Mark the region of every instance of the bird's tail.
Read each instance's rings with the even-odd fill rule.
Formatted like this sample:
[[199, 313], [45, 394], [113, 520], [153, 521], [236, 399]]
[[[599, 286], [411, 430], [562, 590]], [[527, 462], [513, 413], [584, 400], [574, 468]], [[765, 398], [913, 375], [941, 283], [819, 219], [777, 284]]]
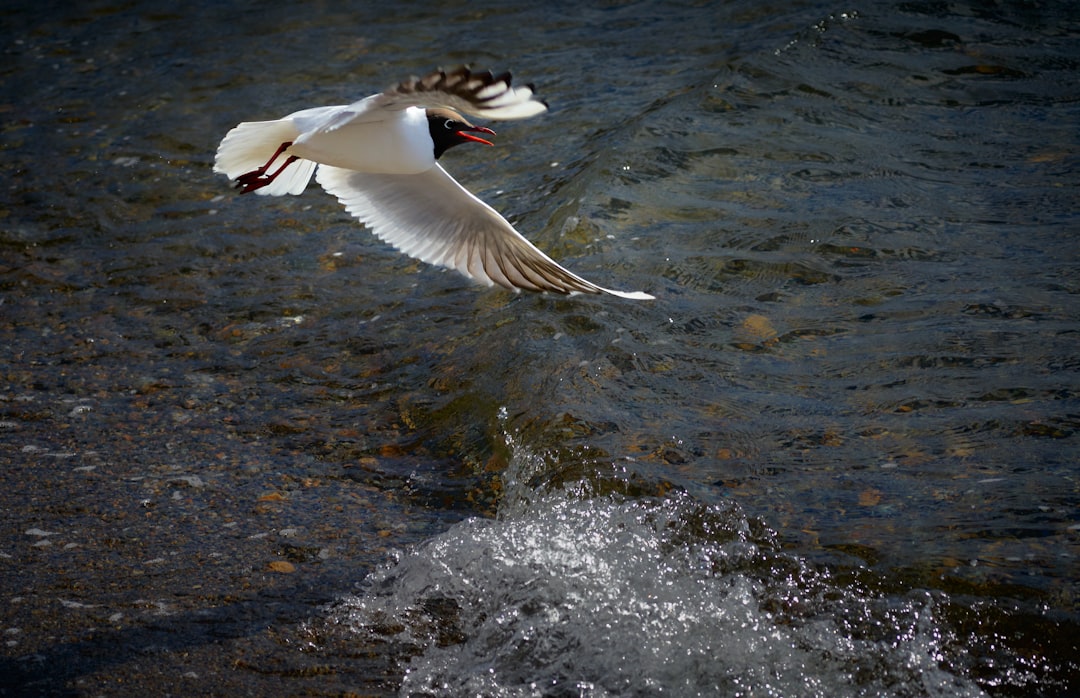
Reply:
[[214, 172], [227, 175], [231, 180], [260, 179], [267, 182], [258, 187], [245, 190], [265, 195], [301, 194], [314, 173], [316, 162], [298, 158], [287, 164], [289, 156], [282, 147], [291, 142], [299, 135], [295, 126], [289, 118], [275, 121], [244, 122], [229, 131], [219, 146], [215, 159]]

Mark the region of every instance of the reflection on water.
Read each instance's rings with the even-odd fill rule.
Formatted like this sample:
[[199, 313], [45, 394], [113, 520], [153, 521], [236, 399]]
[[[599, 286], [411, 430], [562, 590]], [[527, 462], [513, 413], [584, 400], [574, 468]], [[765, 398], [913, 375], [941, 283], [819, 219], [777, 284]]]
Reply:
[[[1075, 205], [1077, 23], [1067, 4], [982, 7], [911, 2], [870, 8], [680, 7], [651, 2], [561, 12], [541, 4], [296, 7], [235, 2], [199, 8], [199, 38], [174, 7], [15, 8], [8, 15], [0, 103], [7, 184], [0, 195], [0, 339], [7, 356], [0, 393], [5, 560], [4, 687], [73, 694], [123, 685], [140, 694], [184, 676], [190, 693], [333, 690], [531, 695], [649, 692], [808, 695], [1063, 695], [1076, 679], [1077, 401]], [[499, 126], [498, 148], [453, 153], [445, 167], [568, 268], [604, 285], [657, 294], [648, 304], [492, 292], [392, 253], [317, 189], [283, 199], [236, 197], [209, 170], [217, 140], [236, 122], [359, 97], [411, 73], [467, 60], [536, 81], [553, 110], [544, 118]]]

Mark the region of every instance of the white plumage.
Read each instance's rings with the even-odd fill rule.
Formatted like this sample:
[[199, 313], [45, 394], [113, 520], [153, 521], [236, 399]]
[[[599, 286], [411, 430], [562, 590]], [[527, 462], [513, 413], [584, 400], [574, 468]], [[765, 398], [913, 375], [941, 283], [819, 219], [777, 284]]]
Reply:
[[451, 72], [437, 71], [422, 78], [414, 78], [352, 104], [302, 110], [278, 120], [242, 123], [227, 133], [218, 150], [213, 171], [228, 175], [242, 191], [268, 195], [301, 194], [318, 168], [317, 181], [380, 238], [412, 257], [456, 270], [477, 281], [509, 288], [560, 293], [605, 293], [631, 299], [652, 299], [648, 293], [614, 291], [598, 286], [566, 270], [526, 240], [503, 217], [456, 182], [436, 161], [448, 147], [471, 141], [491, 144], [473, 133], [494, 134], [492, 130], [469, 123], [460, 113], [493, 119], [522, 119], [544, 112], [548, 105], [535, 98], [532, 86], [511, 87], [509, 74], [474, 73], [461, 67]]

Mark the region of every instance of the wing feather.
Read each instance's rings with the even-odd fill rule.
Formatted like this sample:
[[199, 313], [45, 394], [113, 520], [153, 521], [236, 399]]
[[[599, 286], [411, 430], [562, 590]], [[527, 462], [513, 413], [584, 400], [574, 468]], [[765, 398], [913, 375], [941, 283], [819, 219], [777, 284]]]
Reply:
[[489, 71], [472, 72], [465, 65], [450, 71], [438, 70], [423, 77], [412, 77], [376, 96], [381, 107], [392, 109], [401, 109], [411, 106], [430, 108], [446, 107], [464, 114], [495, 120], [508, 120], [528, 118], [546, 111], [548, 106], [545, 102], [536, 98], [534, 86], [511, 87], [511, 74], [507, 72], [495, 75]]
[[613, 291], [594, 284], [563, 268], [524, 238], [497, 212], [465, 189], [437, 164], [426, 172], [409, 175], [370, 174], [324, 165], [318, 168], [317, 181], [378, 237], [405, 253], [422, 261], [454, 269], [482, 283], [514, 289], [545, 291], [562, 294], [585, 293], [605, 293], [633, 299], [650, 299], [648, 294]]

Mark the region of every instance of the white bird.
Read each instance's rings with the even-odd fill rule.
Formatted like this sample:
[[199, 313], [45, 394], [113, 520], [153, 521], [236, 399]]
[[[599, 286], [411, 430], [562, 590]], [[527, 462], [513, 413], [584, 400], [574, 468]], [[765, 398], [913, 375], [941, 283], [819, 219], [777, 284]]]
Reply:
[[277, 120], [241, 123], [227, 134], [218, 148], [213, 171], [227, 175], [241, 191], [272, 195], [301, 194], [317, 168], [316, 180], [377, 236], [407, 254], [425, 262], [452, 268], [479, 282], [508, 288], [561, 293], [605, 293], [629, 299], [653, 299], [648, 293], [608, 290], [569, 272], [529, 242], [496, 211], [464, 188], [436, 161], [449, 148], [469, 141], [493, 145], [474, 133], [495, 134], [491, 129], [471, 124], [461, 113], [498, 120], [523, 119], [546, 111], [547, 104], [535, 98], [533, 86], [511, 87], [511, 74], [476, 73], [462, 67], [449, 72], [440, 70], [421, 78], [415, 77], [352, 104], [306, 109]]

